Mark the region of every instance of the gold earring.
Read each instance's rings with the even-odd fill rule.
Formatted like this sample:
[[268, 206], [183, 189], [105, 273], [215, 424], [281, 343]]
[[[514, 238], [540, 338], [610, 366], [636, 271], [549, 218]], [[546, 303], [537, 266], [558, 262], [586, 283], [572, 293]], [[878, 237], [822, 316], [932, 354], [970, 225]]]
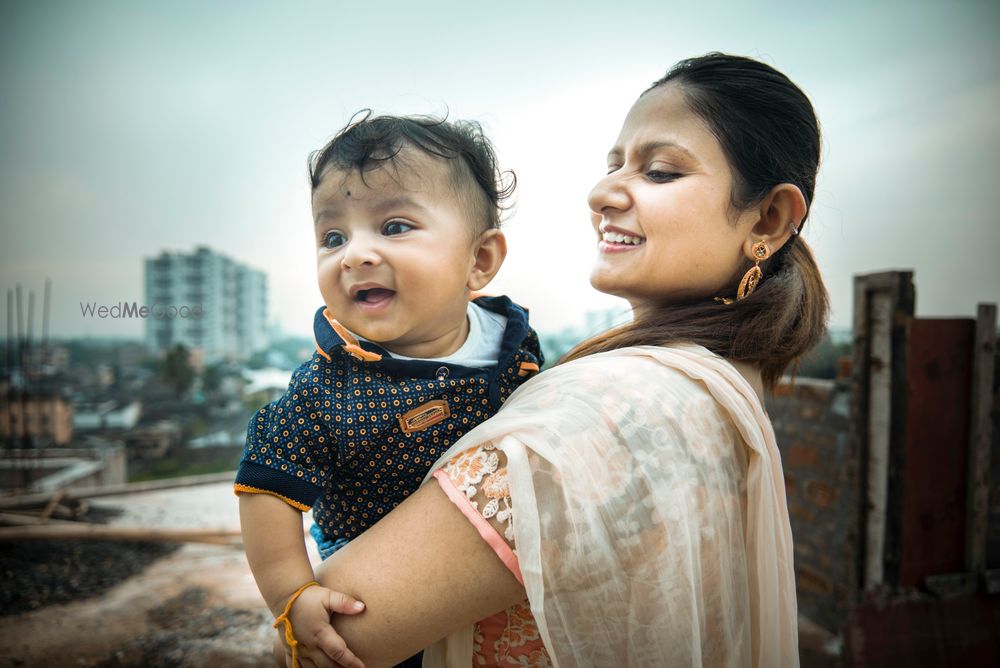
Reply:
[[739, 285], [737, 292], [737, 301], [741, 300], [752, 294], [758, 285], [762, 277], [762, 272], [760, 268], [760, 262], [766, 259], [770, 256], [771, 252], [763, 239], [753, 245], [751, 249], [751, 253], [755, 261], [755, 265], [749, 269], [743, 277]]

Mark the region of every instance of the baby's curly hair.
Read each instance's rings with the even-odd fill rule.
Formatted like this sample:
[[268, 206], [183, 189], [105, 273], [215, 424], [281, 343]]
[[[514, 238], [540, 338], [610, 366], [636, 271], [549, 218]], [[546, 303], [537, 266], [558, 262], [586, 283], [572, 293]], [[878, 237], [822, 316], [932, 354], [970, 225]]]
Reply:
[[509, 202], [516, 185], [516, 177], [511, 170], [500, 172], [494, 148], [479, 124], [473, 121], [451, 121], [431, 116], [374, 116], [371, 110], [366, 109], [355, 114], [347, 125], [324, 147], [311, 153], [307, 161], [312, 191], [316, 190], [327, 170], [358, 171], [363, 179], [368, 171], [390, 167], [396, 171], [407, 166], [404, 149], [411, 148], [448, 162], [454, 186], [478, 231], [500, 228], [502, 213], [510, 208]]

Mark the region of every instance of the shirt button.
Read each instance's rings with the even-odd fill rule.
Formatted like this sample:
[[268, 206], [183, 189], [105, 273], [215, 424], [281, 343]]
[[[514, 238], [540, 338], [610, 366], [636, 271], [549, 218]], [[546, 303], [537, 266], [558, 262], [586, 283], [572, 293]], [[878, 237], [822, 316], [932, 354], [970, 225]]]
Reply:
[[449, 375], [450, 371], [447, 367], [441, 366], [435, 371], [437, 380], [442, 381], [446, 379]]

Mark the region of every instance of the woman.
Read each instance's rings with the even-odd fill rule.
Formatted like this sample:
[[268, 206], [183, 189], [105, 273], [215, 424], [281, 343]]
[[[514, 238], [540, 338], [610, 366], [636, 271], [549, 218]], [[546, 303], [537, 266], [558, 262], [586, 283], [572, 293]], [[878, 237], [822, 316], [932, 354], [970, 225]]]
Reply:
[[[318, 576], [323, 585], [365, 601], [365, 613], [334, 618], [334, 627], [366, 666], [391, 665], [425, 647], [425, 665], [696, 666], [797, 666], [796, 611], [791, 542], [780, 462], [761, 396], [786, 368], [821, 339], [828, 308], [826, 293], [810, 251], [798, 235], [812, 200], [819, 157], [819, 130], [809, 99], [783, 75], [753, 59], [711, 54], [681, 62], [637, 99], [608, 157], [608, 173], [588, 196], [599, 252], [590, 280], [596, 289], [628, 299], [635, 321], [582, 344], [558, 366], [519, 388], [498, 415], [471, 432], [443, 457], [431, 480], [392, 513], [324, 564]], [[317, 641], [299, 638], [303, 649]]]

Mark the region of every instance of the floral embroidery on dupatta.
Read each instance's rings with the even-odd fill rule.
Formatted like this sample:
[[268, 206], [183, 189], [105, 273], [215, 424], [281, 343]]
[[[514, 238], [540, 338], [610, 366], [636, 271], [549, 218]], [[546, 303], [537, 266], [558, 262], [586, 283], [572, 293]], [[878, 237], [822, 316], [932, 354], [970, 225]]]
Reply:
[[[541, 640], [538, 627], [526, 601], [475, 623], [473, 634], [473, 666], [487, 668], [514, 666], [525, 668], [551, 668], [552, 662]], [[468, 450], [454, 456], [444, 468], [452, 483], [482, 516], [503, 530], [502, 534], [509, 543], [514, 541], [513, 514], [504, 455], [489, 442]]]
[[[503, 527], [503, 536], [509, 542], [514, 541], [513, 520], [506, 466], [500, 466], [500, 456], [493, 443], [487, 443], [478, 448], [468, 450], [457, 455], [449, 462], [446, 468], [449, 477], [458, 490], [465, 494], [473, 506], [488, 520], [493, 519]], [[481, 492], [486, 504], [481, 508], [475, 498]]]

